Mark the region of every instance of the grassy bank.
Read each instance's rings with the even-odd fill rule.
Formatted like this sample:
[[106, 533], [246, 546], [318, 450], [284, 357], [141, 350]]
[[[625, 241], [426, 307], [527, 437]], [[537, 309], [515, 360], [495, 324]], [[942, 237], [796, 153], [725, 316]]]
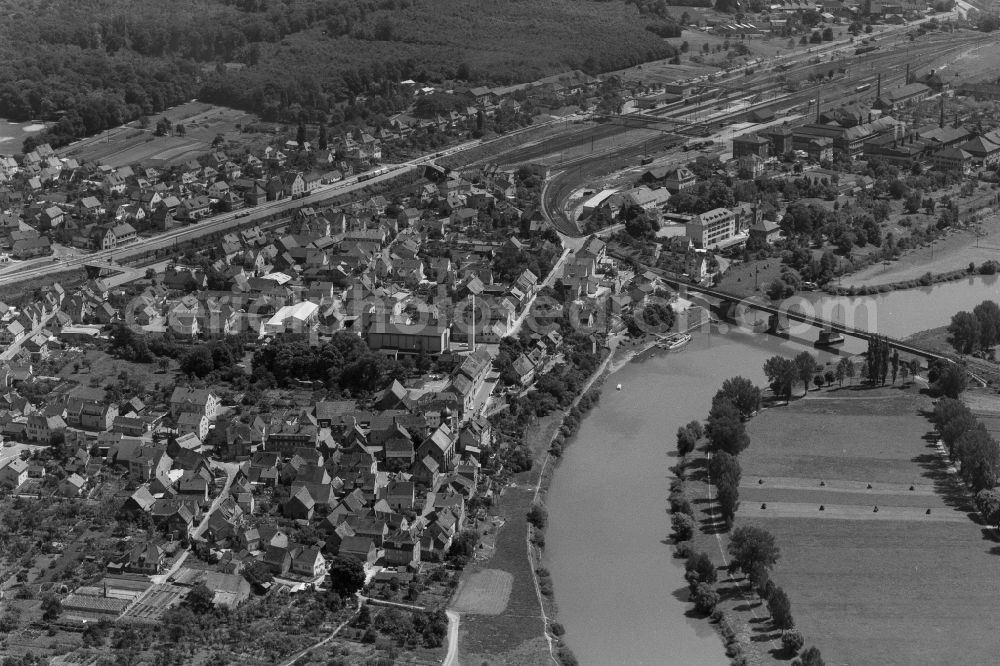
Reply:
[[[1000, 644], [1000, 637], [981, 634], [982, 619], [994, 616], [994, 591], [981, 577], [996, 563], [992, 530], [986, 531], [969, 519], [970, 499], [936, 452], [931, 426], [920, 413], [930, 407], [930, 399], [914, 387], [900, 388], [823, 390], [784, 407], [767, 410], [749, 423], [750, 447], [742, 455], [741, 505], [735, 524], [757, 524], [773, 533], [783, 553], [773, 575], [789, 595], [798, 629], [833, 663], [876, 663], [929, 664], [953, 663], [959, 654], [963, 663], [989, 663]], [[766, 624], [748, 617], [752, 641], [763, 644], [774, 635], [760, 629]]]
[[[906, 338], [906, 341], [929, 350], [957, 357], [955, 349], [949, 341], [948, 326], [943, 326], [918, 332]], [[964, 356], [963, 360], [974, 374], [988, 383], [990, 388], [1000, 385], [1000, 364], [971, 356]]]
[[[558, 429], [562, 415], [554, 413], [540, 419], [526, 435], [526, 442], [532, 449], [537, 462], [530, 471], [520, 473], [514, 477], [515, 486], [506, 488], [496, 502], [495, 512], [504, 522], [498, 533], [492, 557], [482, 564], [482, 568], [505, 572], [512, 576], [511, 590], [506, 606], [499, 614], [463, 614], [460, 627], [459, 663], [486, 664], [493, 666], [551, 664], [541, 610], [533, 581], [533, 564], [526, 553], [525, 540], [528, 528], [526, 516], [534, 497], [534, 486], [542, 469], [545, 450]], [[476, 572], [471, 566], [464, 577]]]
[[825, 287], [826, 292], [834, 295], [851, 296], [872, 295], [900, 290], [926, 287], [945, 282], [952, 282], [964, 279], [977, 274], [965, 268], [939, 273], [927, 272], [920, 278], [873, 285], [862, 285], [846, 287], [838, 286], [832, 282]]

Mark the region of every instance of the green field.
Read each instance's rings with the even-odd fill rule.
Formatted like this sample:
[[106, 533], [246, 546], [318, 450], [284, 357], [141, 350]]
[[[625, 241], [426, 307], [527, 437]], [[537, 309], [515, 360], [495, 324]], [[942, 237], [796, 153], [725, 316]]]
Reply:
[[[494, 614], [500, 604], [488, 609], [490, 614], [463, 612], [461, 591], [456, 601], [462, 614], [459, 633], [459, 663], [498, 666], [541, 666], [552, 664], [544, 634], [540, 605], [533, 581], [532, 566], [528, 558], [526, 541], [527, 527], [526, 514], [531, 506], [544, 452], [559, 421], [558, 414], [544, 417], [526, 433], [525, 443], [533, 450], [536, 462], [531, 470], [514, 476], [517, 487], [505, 489], [495, 501], [494, 511], [505, 521], [497, 535], [492, 557], [482, 565], [498, 579], [510, 579], [510, 588], [501, 592], [508, 597], [499, 614]], [[463, 574], [464, 586], [475, 585], [478, 568], [470, 566]]]
[[979, 527], [972, 523], [930, 523], [784, 519], [754, 521], [772, 532], [782, 548], [782, 560], [774, 571], [774, 579], [786, 590], [791, 600], [794, 617], [808, 644], [816, 644], [828, 664], [995, 664], [1000, 638], [984, 630], [1000, 619], [996, 604], [998, 585], [992, 572], [997, 563], [995, 542], [984, 540]]
[[[784, 407], [767, 410], [748, 424], [751, 446], [740, 456], [743, 472], [736, 525], [756, 524], [774, 533], [783, 554], [772, 578], [789, 593], [796, 622], [808, 645], [816, 644], [828, 664], [994, 664], [1000, 639], [985, 631], [1000, 615], [995, 602], [999, 586], [992, 572], [1000, 545], [971, 518], [969, 497], [944, 464], [921, 410], [930, 407], [930, 399], [911, 388], [823, 390]], [[777, 638], [764, 620], [743, 619], [757, 644], [768, 648], [767, 638]], [[752, 603], [736, 609], [748, 611]]]
[[238, 128], [256, 119], [249, 114], [233, 109], [200, 102], [187, 102], [156, 115], [154, 119], [167, 118], [172, 128], [181, 123], [185, 128], [185, 135], [154, 136], [153, 124], [142, 130], [136, 123], [68, 148], [64, 154], [113, 167], [136, 164], [161, 164], [169, 166], [185, 163], [210, 151], [215, 137], [221, 135], [227, 140], [247, 139]]
[[747, 425], [751, 446], [741, 458], [744, 479], [755, 477], [795, 477], [801, 479], [853, 481], [868, 483], [914, 484], [920, 481], [926, 470], [912, 460], [927, 443], [922, 438], [930, 431], [930, 423], [915, 415], [918, 408], [929, 407], [929, 400], [915, 394], [894, 389], [874, 390], [845, 386], [845, 388], [811, 392], [806, 400], [794, 402], [789, 406], [766, 411]]

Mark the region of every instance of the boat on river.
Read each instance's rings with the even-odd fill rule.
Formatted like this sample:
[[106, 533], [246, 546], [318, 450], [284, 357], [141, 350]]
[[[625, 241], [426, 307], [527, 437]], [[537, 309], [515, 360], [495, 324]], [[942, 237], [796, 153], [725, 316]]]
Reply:
[[670, 351], [676, 350], [682, 347], [691, 341], [692, 337], [690, 334], [682, 333], [676, 333], [668, 336], [658, 342], [657, 347]]

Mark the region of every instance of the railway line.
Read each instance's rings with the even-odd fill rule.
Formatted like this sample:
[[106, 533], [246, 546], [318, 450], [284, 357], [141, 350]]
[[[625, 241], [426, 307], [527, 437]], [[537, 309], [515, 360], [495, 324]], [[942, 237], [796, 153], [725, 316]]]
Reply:
[[[856, 60], [850, 59], [827, 61], [834, 67], [846, 65], [845, 75], [826, 84], [809, 86], [799, 90], [782, 92], [780, 96], [732, 111], [718, 111], [716, 107], [740, 93], [727, 92], [711, 104], [703, 104], [695, 108], [678, 107], [655, 118], [644, 114], [631, 114], [610, 120], [624, 134], [638, 126], [657, 129], [663, 132], [661, 137], [624, 143], [608, 150], [561, 160], [551, 165], [554, 174], [543, 192], [542, 206], [553, 225], [564, 235], [576, 237], [582, 234], [576, 223], [565, 212], [564, 205], [575, 190], [590, 177], [610, 172], [629, 163], [638, 164], [638, 156], [651, 152], [665, 151], [680, 162], [691, 159], [690, 154], [680, 152], [679, 147], [690, 138], [675, 130], [692, 125], [690, 114], [717, 112], [699, 122], [715, 133], [744, 118], [752, 109], [774, 106], [803, 107], [806, 112], [804, 122], [812, 122], [813, 99], [828, 100], [830, 106], [850, 101], [870, 101], [876, 96], [876, 85], [859, 92], [858, 85], [872, 82], [881, 73], [883, 93], [904, 83], [908, 64], [911, 74], [990, 38], [981, 34], [965, 34], [957, 36], [941, 36], [915, 43], [907, 42], [906, 48], [870, 52]], [[773, 78], [763, 82], [749, 82], [741, 97], [773, 91], [785, 84], [779, 79]], [[781, 73], [787, 77], [817, 64], [808, 61]], [[510, 163], [516, 152], [502, 159], [503, 163]], [[561, 145], [557, 149], [565, 152], [569, 146]], [[677, 109], [683, 109], [682, 116]]]

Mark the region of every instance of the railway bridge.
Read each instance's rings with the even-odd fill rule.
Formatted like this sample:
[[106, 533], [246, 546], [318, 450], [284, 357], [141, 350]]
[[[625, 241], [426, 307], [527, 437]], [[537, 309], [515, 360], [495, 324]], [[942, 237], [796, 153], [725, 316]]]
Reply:
[[954, 362], [951, 357], [907, 342], [816, 315], [757, 301], [748, 300], [741, 296], [721, 290], [692, 283], [683, 278], [655, 268], [644, 266], [644, 270], [651, 270], [668, 284], [718, 300], [722, 303], [739, 304], [744, 307], [766, 313], [772, 317], [782, 318], [816, 327], [822, 330], [834, 331], [843, 335], [868, 341], [877, 337], [885, 341], [891, 348], [932, 361], [939, 360]]

